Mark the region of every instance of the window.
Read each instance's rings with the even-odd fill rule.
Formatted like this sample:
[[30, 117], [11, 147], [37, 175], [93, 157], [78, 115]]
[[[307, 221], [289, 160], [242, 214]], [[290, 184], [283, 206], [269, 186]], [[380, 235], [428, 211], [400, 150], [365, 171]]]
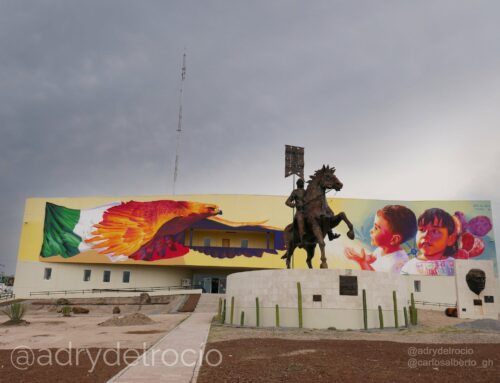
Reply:
[[421, 292], [421, 281], [419, 280], [415, 280], [414, 283], [414, 291], [417, 292]]
[[50, 268], [45, 268], [44, 271], [44, 280], [49, 280], [51, 279], [51, 275], [52, 269]]
[[124, 271], [123, 274], [122, 282], [125, 283], [129, 283], [130, 279], [130, 271]]
[[203, 242], [203, 246], [206, 247], [210, 247], [211, 245], [211, 239], [209, 238], [204, 238]]
[[222, 239], [222, 247], [226, 247], [229, 248], [230, 246], [230, 239]]
[[85, 269], [84, 272], [83, 281], [88, 282], [86, 281], [90, 281], [91, 275], [91, 270], [87, 269]]
[[241, 242], [241, 248], [248, 248], [248, 239], [242, 239]]
[[110, 273], [112, 273], [108, 270], [105, 270], [103, 274], [103, 282], [110, 282]]

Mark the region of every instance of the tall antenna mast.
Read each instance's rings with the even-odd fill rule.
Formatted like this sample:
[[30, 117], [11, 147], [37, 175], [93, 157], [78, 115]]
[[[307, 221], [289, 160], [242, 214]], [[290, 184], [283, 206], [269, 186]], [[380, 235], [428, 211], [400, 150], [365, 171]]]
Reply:
[[183, 55], [183, 62], [181, 74], [181, 80], [179, 100], [179, 113], [178, 118], [177, 135], [176, 152], [175, 163], [173, 183], [173, 195], [175, 195], [175, 189], [178, 173], [179, 153], [180, 143], [182, 128], [182, 109], [183, 89], [184, 81], [186, 77], [186, 52]]

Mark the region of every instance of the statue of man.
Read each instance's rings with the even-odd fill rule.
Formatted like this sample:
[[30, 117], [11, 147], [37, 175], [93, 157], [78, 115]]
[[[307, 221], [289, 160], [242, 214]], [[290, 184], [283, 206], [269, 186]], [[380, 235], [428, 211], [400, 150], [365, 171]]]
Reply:
[[304, 189], [304, 179], [299, 178], [296, 183], [297, 187], [291, 194], [285, 203], [288, 206], [292, 208], [296, 208], [295, 219], [298, 227], [298, 231], [300, 240], [298, 246], [302, 247], [303, 245], [305, 229], [304, 225], [305, 205], [305, 196], [306, 192]]

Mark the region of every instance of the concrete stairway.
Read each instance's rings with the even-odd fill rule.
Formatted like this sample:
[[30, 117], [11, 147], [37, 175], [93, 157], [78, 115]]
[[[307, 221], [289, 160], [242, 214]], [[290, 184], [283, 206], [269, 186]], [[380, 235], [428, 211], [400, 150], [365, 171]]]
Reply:
[[225, 299], [225, 294], [209, 294], [203, 293], [201, 296], [194, 312], [197, 313], [212, 313], [216, 314], [218, 311], [219, 298]]

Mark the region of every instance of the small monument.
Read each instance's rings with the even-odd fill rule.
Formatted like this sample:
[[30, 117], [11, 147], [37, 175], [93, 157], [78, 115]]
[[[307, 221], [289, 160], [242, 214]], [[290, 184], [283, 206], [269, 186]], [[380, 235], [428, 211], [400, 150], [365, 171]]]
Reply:
[[301, 247], [305, 249], [307, 253], [307, 258], [306, 262], [309, 268], [312, 268], [312, 261], [316, 245], [319, 245], [321, 253], [321, 263], [320, 268], [328, 268], [325, 252], [325, 243], [324, 239], [327, 234], [330, 241], [339, 238], [340, 234], [332, 232], [332, 229], [339, 225], [342, 221], [345, 222], [349, 229], [347, 233], [348, 238], [354, 239], [353, 225], [348, 219], [344, 212], [336, 214], [332, 211], [327, 202], [326, 197], [327, 190], [333, 190], [340, 191], [343, 186], [342, 182], [335, 176], [335, 167], [324, 166], [317, 170], [310, 178], [306, 190], [303, 189], [304, 182], [301, 178], [297, 182], [297, 187], [286, 201], [287, 206], [297, 209], [293, 222], [285, 228], [284, 234], [287, 251], [282, 258], [286, 260], [287, 268], [290, 268], [290, 261], [296, 247]]

